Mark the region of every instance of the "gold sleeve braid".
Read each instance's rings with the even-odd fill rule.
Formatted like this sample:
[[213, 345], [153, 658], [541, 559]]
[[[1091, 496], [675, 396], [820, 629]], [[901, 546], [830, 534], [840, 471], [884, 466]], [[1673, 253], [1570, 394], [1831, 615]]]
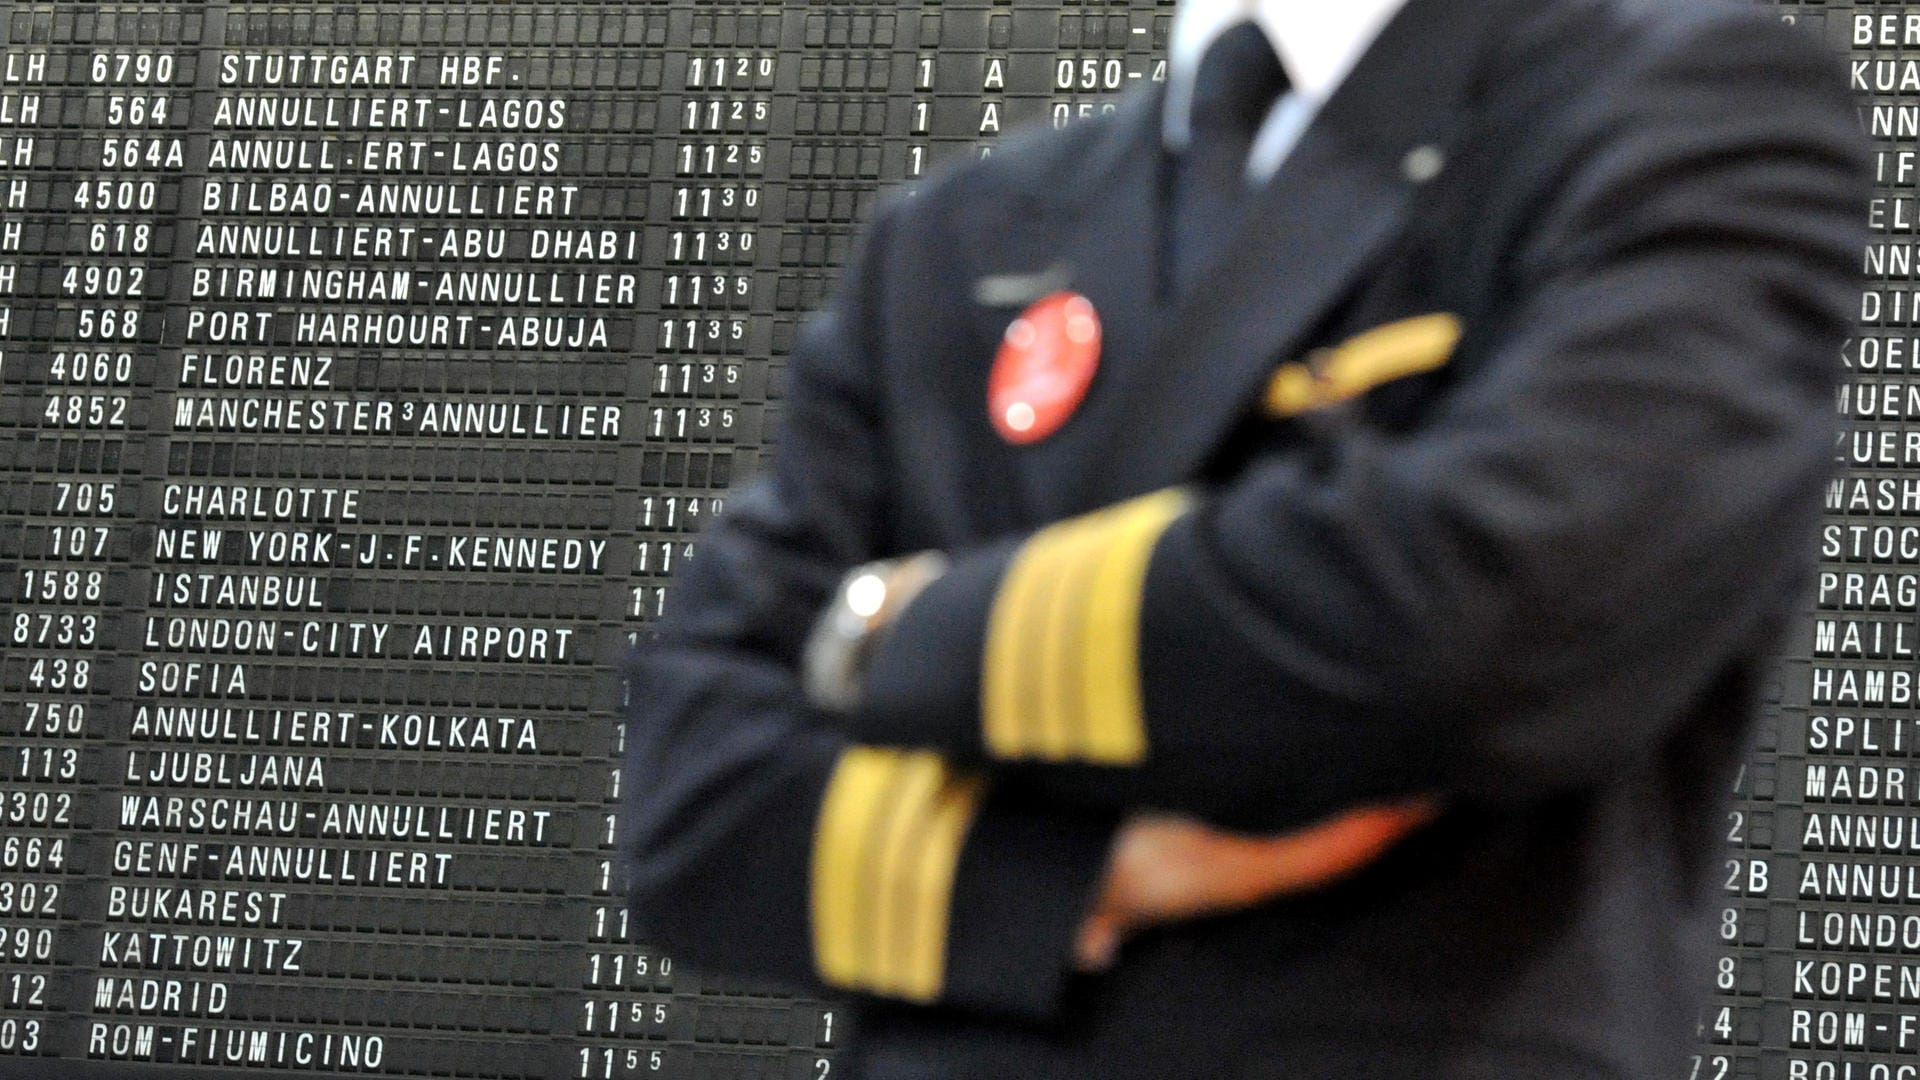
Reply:
[[817, 972], [829, 985], [925, 1003], [938, 999], [944, 980], [951, 896], [961, 849], [986, 788], [981, 776], [954, 768], [937, 754], [857, 746], [845, 751], [828, 783], [815, 834], [812, 864], [812, 933]]
[[1141, 595], [1153, 547], [1166, 528], [1186, 510], [1187, 497], [1176, 489], [1148, 495], [1051, 526], [1035, 535], [1016, 555], [1000, 587], [989, 616], [983, 667], [982, 720], [987, 751], [998, 759], [1128, 765], [1143, 761], [1148, 751], [1140, 685], [1139, 656]]

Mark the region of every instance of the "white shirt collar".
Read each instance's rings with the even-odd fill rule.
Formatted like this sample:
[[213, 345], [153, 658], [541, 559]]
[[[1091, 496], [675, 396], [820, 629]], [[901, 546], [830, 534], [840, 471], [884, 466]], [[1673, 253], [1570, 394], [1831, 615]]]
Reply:
[[1208, 47], [1222, 32], [1241, 21], [1252, 19], [1265, 30], [1292, 82], [1291, 92], [1313, 111], [1331, 96], [1390, 18], [1405, 4], [1406, 0], [1335, 0], [1329, 3], [1306, 3], [1301, 0], [1182, 0], [1174, 25], [1170, 47], [1164, 135], [1170, 148], [1184, 147], [1188, 137], [1188, 115], [1196, 70]]

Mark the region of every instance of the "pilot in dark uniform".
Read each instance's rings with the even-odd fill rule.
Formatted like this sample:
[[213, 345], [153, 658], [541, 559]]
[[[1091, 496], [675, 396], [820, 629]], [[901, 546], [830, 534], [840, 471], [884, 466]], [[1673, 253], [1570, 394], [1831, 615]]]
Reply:
[[[1111, 116], [1007, 140], [991, 158], [951, 170], [880, 213], [836, 296], [794, 350], [775, 464], [707, 529], [654, 641], [632, 658], [624, 840], [639, 931], [702, 966], [757, 974], [861, 1002], [854, 1063], [865, 1077], [1671, 1080], [1682, 1069], [1717, 920], [1716, 828], [1774, 642], [1802, 584], [1831, 445], [1836, 354], [1856, 291], [1867, 170], [1843, 71], [1813, 42], [1763, 12], [1710, 0], [1275, 0], [1183, 6], [1167, 85], [1139, 88]], [[1440, 811], [1354, 874], [1203, 917], [1138, 927], [1105, 971], [1077, 971], [1072, 957], [1134, 824], [1170, 814], [1226, 836], [1283, 836], [1352, 809], [1420, 798]]]

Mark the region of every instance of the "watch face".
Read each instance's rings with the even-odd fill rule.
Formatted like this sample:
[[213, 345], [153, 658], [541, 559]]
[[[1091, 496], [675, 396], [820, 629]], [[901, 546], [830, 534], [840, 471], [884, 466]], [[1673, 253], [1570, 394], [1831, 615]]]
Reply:
[[856, 669], [871, 623], [871, 614], [861, 615], [859, 608], [870, 608], [874, 614], [885, 604], [886, 585], [883, 578], [863, 569], [850, 576], [817, 620], [803, 649], [801, 671], [803, 690], [810, 703], [826, 711], [843, 712], [851, 710], [858, 702], [859, 682]]
[[889, 590], [886, 578], [880, 573], [869, 571], [857, 572], [841, 592], [841, 601], [852, 614], [863, 620], [871, 619], [880, 613], [886, 605]]

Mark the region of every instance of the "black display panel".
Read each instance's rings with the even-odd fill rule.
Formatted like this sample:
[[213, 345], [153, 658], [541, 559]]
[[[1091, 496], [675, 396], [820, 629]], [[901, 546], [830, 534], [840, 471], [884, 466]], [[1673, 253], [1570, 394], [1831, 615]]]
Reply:
[[1920, 852], [1914, 765], [1920, 722], [1912, 692], [1920, 601], [1915, 516], [1920, 513], [1920, 458], [1908, 452], [1920, 407], [1911, 351], [1916, 116], [1920, 116], [1920, 9], [1900, 5], [1782, 2], [1776, 10], [1846, 55], [1846, 71], [1875, 154], [1876, 189], [1868, 214], [1859, 328], [1841, 349], [1844, 379], [1835, 401], [1842, 431], [1818, 540], [1817, 586], [1808, 611], [1793, 627], [1760, 724], [1757, 752], [1740, 774], [1727, 824], [1713, 998], [1699, 1019], [1699, 1048], [1688, 1066], [1688, 1080], [1902, 1080], [1920, 1072]]
[[[830, 1080], [847, 1025], [835, 1006], [700, 975], [627, 934], [610, 842], [621, 750], [613, 660], [663, 609], [702, 524], [766, 452], [781, 362], [801, 316], [821, 300], [875, 196], [1022, 124], [1066, 123], [1163, 74], [1173, 2], [739, 3], [712, 1], [280, 3], [0, 2], [0, 1077], [405, 1076]], [[1858, 336], [1846, 346], [1840, 477], [1830, 489], [1815, 607], [1796, 627], [1729, 825], [1716, 988], [1686, 1080], [1920, 1080], [1920, 716], [1913, 697], [1920, 628], [1920, 360], [1911, 253], [1920, 215], [1920, 7], [1781, 2], [1779, 12], [1851, 54], [1850, 75], [1880, 162]]]
[[613, 660], [661, 612], [700, 526], [766, 448], [774, 379], [802, 314], [819, 303], [877, 191], [984, 146], [1006, 127], [1091, 112], [1156, 69], [1171, 5], [930, 3], [329, 3], [16, 3], [0, 5], [0, 886], [0, 1076], [272, 1073], [500, 1078], [829, 1077], [847, 1025], [833, 1006], [695, 974], [627, 934], [611, 844], [620, 745]]

